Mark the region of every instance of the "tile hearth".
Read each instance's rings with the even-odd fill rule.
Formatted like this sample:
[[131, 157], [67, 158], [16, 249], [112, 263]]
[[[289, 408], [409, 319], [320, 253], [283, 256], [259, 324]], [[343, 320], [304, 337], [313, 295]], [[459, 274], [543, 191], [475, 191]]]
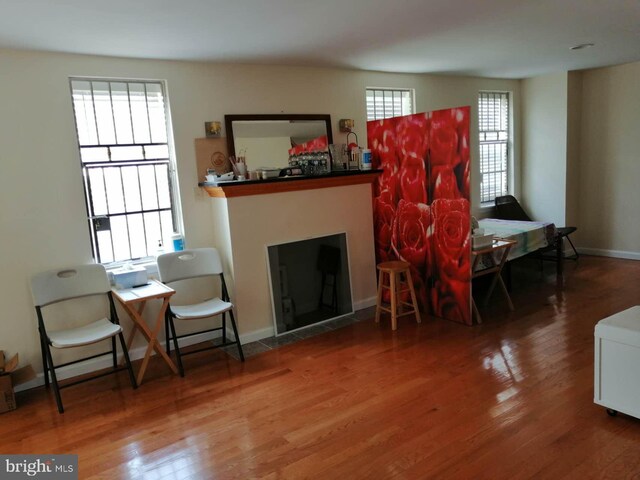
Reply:
[[[245, 357], [246, 358], [306, 339], [314, 336], [334, 330], [339, 329], [366, 319], [373, 319], [375, 312], [375, 306], [371, 306], [357, 311], [352, 314], [318, 325], [307, 328], [276, 337], [269, 337], [258, 341], [247, 343], [242, 346]], [[238, 359], [238, 353], [235, 345], [223, 348], [232, 357]]]

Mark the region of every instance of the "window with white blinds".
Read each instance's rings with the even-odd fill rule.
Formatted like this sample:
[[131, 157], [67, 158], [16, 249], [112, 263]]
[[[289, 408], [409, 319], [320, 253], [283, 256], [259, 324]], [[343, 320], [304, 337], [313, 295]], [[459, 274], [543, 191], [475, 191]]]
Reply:
[[510, 136], [510, 109], [508, 92], [480, 92], [479, 97], [478, 111], [480, 160], [481, 188], [481, 202], [493, 202], [496, 197], [508, 194], [509, 190], [508, 180], [509, 176]]
[[414, 114], [414, 89], [408, 89], [366, 88], [366, 93], [367, 121]]
[[160, 246], [168, 245], [173, 232], [180, 229], [175, 165], [170, 144], [169, 115], [164, 84], [160, 81], [105, 80], [72, 78], [70, 84], [84, 185], [89, 227], [94, 255], [99, 264], [149, 258], [156, 254]]

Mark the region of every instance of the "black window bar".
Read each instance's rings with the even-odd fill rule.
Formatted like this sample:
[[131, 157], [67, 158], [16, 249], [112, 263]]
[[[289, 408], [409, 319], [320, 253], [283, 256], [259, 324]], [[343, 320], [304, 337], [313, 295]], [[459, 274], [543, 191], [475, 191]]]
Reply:
[[411, 89], [366, 88], [366, 95], [367, 119], [369, 121], [413, 114], [413, 94]]
[[155, 254], [160, 243], [164, 244], [177, 225], [174, 199], [173, 170], [169, 155], [166, 103], [162, 82], [151, 82], [73, 78], [70, 82], [84, 183], [89, 229], [94, 255], [99, 263], [108, 263], [146, 258]]
[[491, 202], [498, 196], [505, 195], [509, 192], [508, 183], [509, 153], [509, 94], [505, 92], [479, 92], [479, 138], [481, 186], [481, 202]]

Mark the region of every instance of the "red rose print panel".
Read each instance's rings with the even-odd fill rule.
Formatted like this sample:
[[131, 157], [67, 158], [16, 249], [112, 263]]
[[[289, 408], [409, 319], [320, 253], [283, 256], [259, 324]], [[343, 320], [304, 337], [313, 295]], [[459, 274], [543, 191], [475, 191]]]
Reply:
[[428, 256], [430, 246], [431, 224], [430, 207], [425, 204], [421, 204], [400, 200], [396, 214], [393, 227], [392, 240], [392, 247], [397, 257], [402, 260], [407, 261], [413, 265], [418, 266], [424, 265]]
[[469, 121], [470, 107], [461, 107], [451, 109], [432, 112], [431, 116], [429, 138], [430, 146], [429, 171], [429, 186], [430, 198], [465, 198], [470, 201], [470, 157], [469, 134]]
[[400, 195], [402, 200], [415, 203], [427, 203], [427, 174], [424, 160], [409, 155], [402, 160], [399, 173]]
[[465, 199], [436, 199], [431, 206], [433, 229], [432, 241], [433, 283], [431, 294], [432, 309], [437, 316], [464, 323], [471, 324], [470, 298], [471, 294], [471, 272], [470, 257], [471, 249], [470, 226], [470, 211], [469, 202]]
[[387, 120], [371, 121], [367, 123], [368, 145], [372, 152], [372, 167], [376, 169], [382, 169], [383, 173], [378, 176], [377, 180], [374, 184], [375, 196], [386, 190], [391, 197], [395, 206], [399, 198], [398, 190], [399, 176], [399, 160], [396, 154], [396, 118], [386, 119]]
[[411, 263], [412, 278], [416, 284], [419, 303], [425, 308], [427, 304], [427, 296], [426, 289], [421, 287], [428, 277], [429, 263], [431, 243], [430, 237], [432, 232], [430, 207], [425, 204], [400, 200], [396, 214], [391, 241], [391, 246], [395, 258]]
[[413, 280], [422, 310], [443, 318], [468, 324], [471, 318], [470, 297], [470, 185], [469, 106], [433, 112], [367, 122], [368, 146], [372, 151], [372, 167], [383, 170], [374, 185], [373, 208], [376, 258], [378, 262], [400, 259], [410, 263]]
[[378, 262], [388, 261], [396, 258], [391, 250], [393, 229], [396, 216], [396, 205], [392, 202], [392, 198], [388, 191], [384, 191], [382, 194], [374, 199], [374, 231], [376, 258]]

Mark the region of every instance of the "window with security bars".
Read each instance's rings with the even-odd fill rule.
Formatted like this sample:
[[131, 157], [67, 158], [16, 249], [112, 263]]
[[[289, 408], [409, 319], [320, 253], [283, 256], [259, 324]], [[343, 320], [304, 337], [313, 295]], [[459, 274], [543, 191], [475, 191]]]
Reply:
[[369, 121], [413, 114], [413, 105], [414, 93], [412, 89], [394, 89], [372, 88], [366, 88], [366, 97], [367, 119]]
[[72, 78], [70, 82], [84, 184], [90, 231], [94, 255], [99, 264], [141, 259], [155, 255], [160, 244], [166, 245], [178, 225], [174, 193], [175, 175], [169, 142], [168, 113], [163, 83], [158, 81], [103, 80]]
[[510, 117], [509, 92], [479, 92], [479, 137], [480, 159], [481, 189], [481, 202], [493, 202], [496, 197], [508, 194], [509, 188], [508, 182], [510, 129]]

